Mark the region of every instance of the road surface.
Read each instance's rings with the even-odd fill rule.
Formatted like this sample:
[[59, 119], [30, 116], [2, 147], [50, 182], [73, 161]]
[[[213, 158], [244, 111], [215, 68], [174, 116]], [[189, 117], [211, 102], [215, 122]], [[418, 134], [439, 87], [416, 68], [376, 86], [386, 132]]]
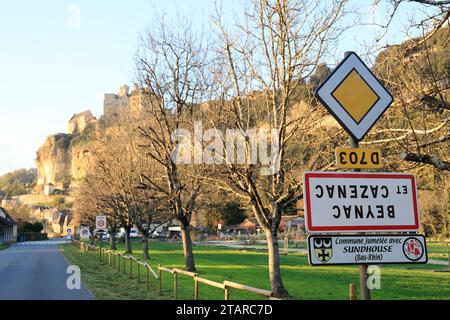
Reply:
[[0, 250], [0, 300], [90, 300], [94, 298], [89, 291], [82, 285], [80, 289], [69, 290], [66, 285], [67, 279], [72, 275], [66, 273], [69, 264], [58, 249], [58, 244], [63, 243], [65, 240], [48, 240], [50, 241], [28, 242], [13, 244], [9, 249]]

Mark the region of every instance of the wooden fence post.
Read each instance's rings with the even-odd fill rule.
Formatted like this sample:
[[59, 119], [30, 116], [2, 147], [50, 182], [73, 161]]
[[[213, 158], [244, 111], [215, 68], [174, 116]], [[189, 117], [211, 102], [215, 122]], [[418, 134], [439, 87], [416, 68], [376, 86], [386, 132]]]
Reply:
[[159, 263], [158, 266], [158, 291], [159, 295], [161, 295], [162, 289], [162, 273], [160, 269], [161, 265]]
[[146, 268], [146, 288], [149, 289], [149, 269], [147, 265]]
[[350, 283], [349, 286], [349, 296], [350, 300], [357, 300], [356, 285], [354, 283]]
[[137, 266], [137, 282], [139, 285], [140, 281], [140, 265], [139, 260], [136, 260]]
[[123, 264], [122, 269], [123, 267], [123, 273], [126, 274], [126, 260], [124, 255], [122, 258]]
[[230, 287], [226, 286], [224, 288], [225, 292], [224, 290], [225, 297], [224, 297], [227, 302], [229, 299], [229, 294], [230, 296], [229, 292], [229, 288]]
[[177, 284], [178, 284], [177, 277], [177, 272], [175, 271], [173, 272], [174, 280], [174, 300], [177, 300], [178, 297], [177, 292], [178, 287]]
[[284, 255], [286, 255], [287, 257], [288, 253], [289, 240], [287, 236], [284, 239]]
[[199, 300], [199, 284], [196, 278], [194, 278], [194, 300]]
[[132, 276], [132, 258], [130, 255], [129, 260], [129, 277], [131, 280]]

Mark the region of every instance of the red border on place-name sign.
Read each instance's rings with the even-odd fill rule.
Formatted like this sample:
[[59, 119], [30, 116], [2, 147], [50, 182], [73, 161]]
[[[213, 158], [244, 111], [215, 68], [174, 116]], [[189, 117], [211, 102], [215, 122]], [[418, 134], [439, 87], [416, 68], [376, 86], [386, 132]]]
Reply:
[[[413, 174], [386, 174], [350, 173], [309, 172], [304, 174], [305, 202], [307, 218], [308, 231], [312, 232], [329, 231], [335, 232], [346, 231], [376, 231], [415, 230], [419, 229], [419, 220], [417, 200], [415, 177]], [[312, 226], [310, 193], [309, 178], [352, 178], [373, 179], [377, 179], [381, 178], [386, 179], [407, 179], [411, 180], [413, 202], [415, 225], [382, 225], [360, 226]]]

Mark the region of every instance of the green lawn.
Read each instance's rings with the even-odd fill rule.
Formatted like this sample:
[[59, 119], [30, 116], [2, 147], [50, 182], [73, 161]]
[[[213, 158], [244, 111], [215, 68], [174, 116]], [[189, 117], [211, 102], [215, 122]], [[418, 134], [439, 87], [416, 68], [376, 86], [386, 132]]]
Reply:
[[[312, 267], [308, 265], [306, 254], [296, 253], [281, 257], [282, 272], [284, 284], [295, 299], [348, 299], [348, 283], [359, 283], [358, 266]], [[268, 280], [267, 255], [264, 251], [231, 249], [201, 245], [194, 245], [194, 252], [199, 276], [219, 282], [226, 280], [240, 283], [264, 289], [270, 289]], [[450, 275], [446, 273], [434, 272], [435, 269], [442, 269], [444, 266], [422, 265], [394, 265], [381, 267], [381, 289], [372, 291], [373, 299], [450, 299]], [[150, 243], [151, 260], [149, 262], [155, 270], [158, 264], [171, 268], [184, 268], [182, 248], [181, 244], [171, 243]], [[179, 299], [193, 299], [193, 279], [179, 274]], [[200, 299], [223, 299], [223, 290], [200, 284]], [[163, 287], [166, 298], [172, 296], [173, 276], [168, 273], [163, 273]], [[259, 299], [262, 297], [237, 290], [231, 289], [231, 299]], [[122, 275], [117, 275], [117, 271], [106, 265], [102, 268], [113, 270], [111, 277], [119, 279], [116, 283], [117, 287], [122, 286]], [[139, 243], [133, 243], [134, 256], [141, 259], [143, 254]], [[441, 246], [432, 244], [429, 248], [431, 252], [439, 253]], [[85, 253], [85, 257], [81, 264], [93, 258]], [[157, 282], [153, 277], [152, 281], [153, 289]], [[90, 280], [85, 277], [85, 281], [90, 287]], [[123, 245], [119, 243], [119, 251], [123, 249]], [[97, 282], [97, 286], [102, 286], [101, 282]], [[136, 276], [136, 269], [132, 272]]]
[[0, 244], [0, 250], [2, 250], [8, 248], [9, 246], [5, 244]]
[[428, 255], [429, 259], [435, 259], [448, 261], [448, 252], [450, 247], [445, 243], [433, 243], [429, 242], [427, 243]]

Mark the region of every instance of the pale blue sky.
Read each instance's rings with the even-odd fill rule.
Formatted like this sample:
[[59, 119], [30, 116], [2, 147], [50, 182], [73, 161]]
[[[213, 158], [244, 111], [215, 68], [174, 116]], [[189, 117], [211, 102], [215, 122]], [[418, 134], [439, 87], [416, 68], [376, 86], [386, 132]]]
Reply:
[[[137, 45], [138, 35], [151, 21], [155, 8], [173, 15], [176, 9], [183, 14], [192, 15], [199, 23], [207, 21], [214, 7], [214, 0], [135, 0], [131, 1], [111, 0], [44, 0], [40, 1], [26, 0], [0, 1], [0, 174], [16, 169], [34, 167], [35, 152], [44, 141], [47, 135], [59, 132], [66, 132], [67, 122], [73, 114], [89, 109], [97, 116], [101, 116], [103, 103], [103, 94], [116, 92], [121, 82], [130, 84], [133, 79], [132, 60]], [[377, 29], [373, 27], [361, 27], [347, 33], [339, 45], [339, 51], [358, 50], [358, 39], [370, 40]], [[362, 1], [352, 0], [352, 5], [358, 6], [368, 22], [372, 18], [382, 19], [384, 13], [383, 9], [374, 10], [375, 16], [370, 10], [371, 0]], [[401, 9], [393, 27], [395, 31], [401, 29], [401, 21], [409, 14], [415, 11], [415, 5], [405, 5]], [[224, 10], [227, 14], [235, 11], [238, 15], [241, 0], [224, 0]], [[70, 7], [75, 4], [80, 10], [80, 27], [70, 23]], [[403, 36], [398, 32], [392, 32], [388, 38], [393, 42], [402, 40]]]

